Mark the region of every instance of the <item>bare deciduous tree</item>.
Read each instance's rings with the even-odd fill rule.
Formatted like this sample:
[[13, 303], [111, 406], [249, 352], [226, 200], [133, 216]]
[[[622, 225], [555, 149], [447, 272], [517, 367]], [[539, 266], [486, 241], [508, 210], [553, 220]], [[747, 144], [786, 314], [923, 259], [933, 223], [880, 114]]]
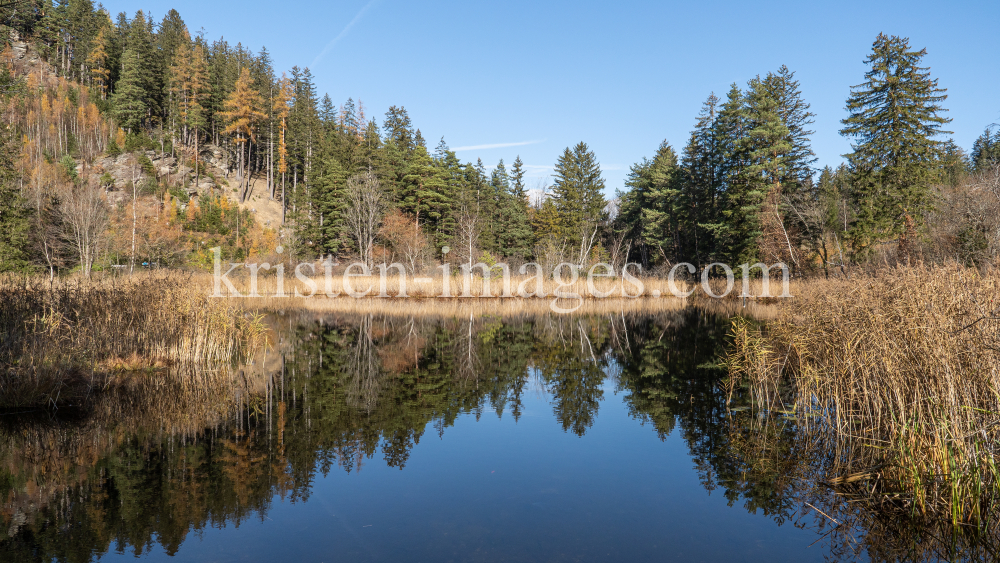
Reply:
[[88, 279], [105, 235], [109, 220], [109, 209], [101, 187], [93, 183], [86, 182], [79, 185], [67, 185], [60, 197], [61, 201], [59, 209], [62, 220], [67, 230], [67, 235], [77, 252], [82, 272]]
[[411, 274], [415, 274], [422, 268], [429, 244], [426, 235], [413, 218], [403, 214], [397, 210], [387, 215], [384, 219], [381, 234], [384, 239], [389, 242], [394, 253], [398, 253], [407, 264]]
[[481, 223], [478, 211], [471, 206], [463, 204], [457, 222], [456, 235], [460, 245], [459, 251], [458, 255], [467, 263], [471, 272], [471, 267], [475, 260], [475, 256], [481, 230]]
[[380, 231], [387, 202], [387, 196], [377, 177], [372, 172], [368, 172], [348, 179], [346, 186], [346, 196], [345, 223], [349, 233], [356, 243], [361, 260], [370, 268], [373, 267], [373, 255], [376, 239]]

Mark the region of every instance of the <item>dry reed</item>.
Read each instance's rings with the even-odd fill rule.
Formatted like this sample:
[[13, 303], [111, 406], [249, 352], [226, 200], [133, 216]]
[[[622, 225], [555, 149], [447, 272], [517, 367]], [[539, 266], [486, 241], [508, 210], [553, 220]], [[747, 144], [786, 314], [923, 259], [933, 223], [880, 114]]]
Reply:
[[258, 317], [222, 300], [211, 299], [202, 292], [194, 290], [179, 274], [103, 280], [94, 282], [78, 280], [49, 284], [47, 280], [7, 278], [0, 280], [0, 386], [0, 406], [15, 407], [73, 401], [72, 395], [107, 383], [107, 377], [117, 372], [183, 363], [228, 362], [247, 359], [265, 342], [264, 326]]
[[1000, 503], [1000, 478], [996, 459], [1000, 433], [1000, 327], [998, 323], [1000, 276], [954, 265], [943, 268], [918, 267], [894, 269], [880, 275], [802, 285], [798, 297], [780, 305], [780, 319], [763, 326], [740, 318], [733, 322], [734, 349], [729, 357], [730, 391], [737, 385], [748, 385], [757, 403], [770, 410], [799, 415], [806, 424], [817, 424], [834, 436], [838, 455], [848, 461], [843, 475], [831, 477], [831, 485], [850, 486], [909, 514], [950, 520], [952, 525], [991, 526]]

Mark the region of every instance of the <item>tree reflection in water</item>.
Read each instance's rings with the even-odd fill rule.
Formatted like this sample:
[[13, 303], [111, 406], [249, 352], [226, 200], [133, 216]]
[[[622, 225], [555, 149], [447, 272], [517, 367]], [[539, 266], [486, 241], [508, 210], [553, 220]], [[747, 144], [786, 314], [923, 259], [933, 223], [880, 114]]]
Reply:
[[655, 315], [433, 318], [280, 316], [272, 319], [276, 343], [265, 359], [248, 372], [215, 376], [138, 378], [127, 388], [108, 391], [70, 417], [4, 416], [0, 434], [0, 491], [6, 491], [0, 522], [0, 560], [89, 560], [111, 549], [126, 549], [140, 555], [158, 544], [173, 555], [192, 531], [266, 515], [274, 498], [306, 500], [316, 479], [336, 469], [354, 473], [377, 458], [390, 467], [404, 468], [428, 428], [442, 437], [462, 414], [522, 417], [524, 394], [533, 386], [546, 392], [562, 430], [584, 436], [595, 423], [608, 381], [622, 396], [631, 415], [662, 438], [676, 432], [686, 443], [706, 491], [778, 522], [813, 528], [833, 559], [916, 560], [986, 558], [995, 548], [995, 538], [944, 536], [932, 526], [913, 527], [912, 520], [878, 511], [821, 485], [847, 454], [822, 440], [823, 433], [794, 417], [753, 413], [739, 390], [729, 399], [719, 386], [729, 322], [725, 317], [690, 309]]

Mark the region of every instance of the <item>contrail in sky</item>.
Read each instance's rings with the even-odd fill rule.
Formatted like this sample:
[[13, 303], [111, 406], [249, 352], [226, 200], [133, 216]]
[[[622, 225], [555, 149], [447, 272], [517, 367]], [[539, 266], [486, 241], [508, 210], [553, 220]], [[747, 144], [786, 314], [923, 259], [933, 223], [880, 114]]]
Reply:
[[311, 64], [309, 68], [314, 68], [321, 60], [351, 29], [363, 16], [369, 8], [378, 2], [380, 0], [372, 0], [367, 4], [366, 4], [337, 36], [328, 43], [325, 47], [316, 57]]
[[449, 150], [456, 152], [462, 151], [502, 148], [520, 146], [535, 144], [543, 142], [545, 140], [533, 140], [529, 141], [506, 143], [486, 144], [469, 146], [457, 147]]

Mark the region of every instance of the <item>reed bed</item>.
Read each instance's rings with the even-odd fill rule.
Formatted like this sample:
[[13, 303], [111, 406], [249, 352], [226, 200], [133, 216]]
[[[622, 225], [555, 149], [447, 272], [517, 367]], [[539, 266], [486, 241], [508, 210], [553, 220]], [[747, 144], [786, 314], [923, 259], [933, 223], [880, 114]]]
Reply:
[[796, 298], [781, 303], [777, 320], [764, 324], [736, 318], [733, 325], [734, 348], [728, 358], [730, 392], [737, 386], [748, 387], [759, 407], [801, 418], [804, 425], [815, 425], [832, 436], [842, 475], [831, 476], [829, 483], [878, 508], [895, 510], [913, 517], [950, 520], [951, 525], [993, 530], [1000, 514], [1000, 474], [997, 457], [1000, 439], [1000, 275], [953, 265], [941, 268], [919, 267], [893, 269], [885, 273], [802, 285]]
[[192, 287], [186, 278], [175, 274], [95, 281], [73, 280], [49, 284], [47, 280], [4, 278], [0, 283], [0, 407], [18, 407], [71, 402], [82, 392], [88, 394], [95, 386], [106, 385], [110, 376], [122, 372], [164, 367], [180, 363], [193, 364], [247, 360], [265, 342], [265, 328], [259, 317], [224, 300], [214, 299]]

